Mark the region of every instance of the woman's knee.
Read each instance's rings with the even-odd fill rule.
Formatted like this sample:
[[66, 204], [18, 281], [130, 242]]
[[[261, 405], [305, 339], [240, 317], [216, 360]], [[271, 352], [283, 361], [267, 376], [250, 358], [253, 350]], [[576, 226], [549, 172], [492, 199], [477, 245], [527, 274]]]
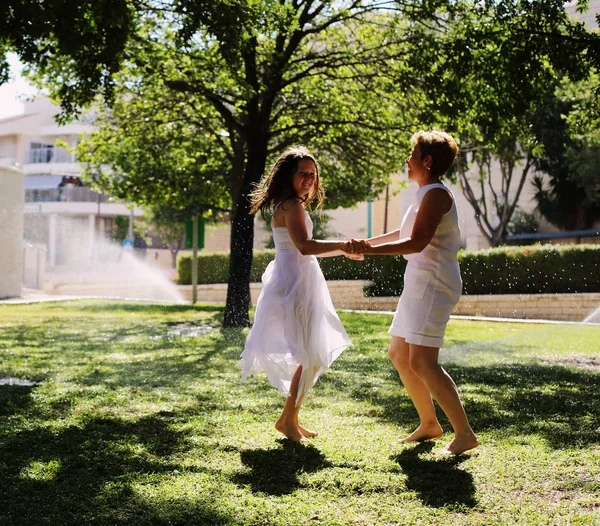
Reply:
[[404, 342], [405, 341], [395, 337], [392, 340], [388, 349], [388, 357], [396, 367], [409, 367], [409, 350], [408, 345]]
[[417, 376], [421, 378], [425, 378], [435, 371], [436, 367], [438, 367], [437, 361], [433, 361], [429, 359], [421, 353], [411, 353], [408, 362], [411, 369]]

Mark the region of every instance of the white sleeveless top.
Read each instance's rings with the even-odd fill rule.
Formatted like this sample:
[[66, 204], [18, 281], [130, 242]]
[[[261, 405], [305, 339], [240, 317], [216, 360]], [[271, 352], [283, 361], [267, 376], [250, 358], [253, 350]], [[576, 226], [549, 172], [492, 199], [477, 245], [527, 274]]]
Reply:
[[408, 263], [426, 269], [438, 269], [446, 263], [452, 267], [458, 262], [456, 257], [461, 244], [461, 234], [458, 222], [458, 215], [453, 194], [446, 186], [440, 183], [433, 183], [419, 188], [416, 193], [414, 201], [407, 211], [403, 219], [400, 230], [400, 239], [410, 236], [423, 198], [428, 191], [434, 188], [441, 188], [447, 191], [452, 197], [452, 204], [450, 209], [442, 218], [430, 243], [419, 253], [409, 254], [404, 256]]
[[[290, 236], [287, 227], [273, 227], [272, 230], [276, 250], [276, 254], [296, 254], [297, 256], [311, 258], [311, 256], [303, 256], [297, 248]], [[305, 222], [309, 238], [312, 238], [313, 224], [311, 219], [307, 211], [305, 211]]]

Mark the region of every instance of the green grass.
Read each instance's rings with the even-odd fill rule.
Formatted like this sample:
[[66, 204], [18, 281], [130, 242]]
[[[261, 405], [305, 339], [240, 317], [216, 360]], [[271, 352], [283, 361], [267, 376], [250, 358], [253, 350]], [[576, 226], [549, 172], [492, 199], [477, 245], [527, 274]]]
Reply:
[[[221, 309], [210, 306], [193, 307], [92, 301], [0, 306], [0, 376], [39, 381], [35, 386], [0, 385], [0, 524], [115, 524], [246, 525], [527, 524], [600, 524], [600, 326], [539, 325], [451, 320], [442, 362], [457, 383], [481, 445], [474, 454], [440, 460], [430, 452], [449, 441], [449, 433], [433, 443], [400, 445], [397, 438], [416, 426], [416, 414], [386, 356], [388, 315], [342, 313], [342, 319], [355, 344], [320, 379], [301, 412], [305, 423], [322, 434], [305, 445], [282, 440], [272, 427], [283, 401], [261, 374], [241, 385], [237, 363], [247, 331], [220, 331]], [[207, 327], [193, 338], [179, 333], [180, 324]]]

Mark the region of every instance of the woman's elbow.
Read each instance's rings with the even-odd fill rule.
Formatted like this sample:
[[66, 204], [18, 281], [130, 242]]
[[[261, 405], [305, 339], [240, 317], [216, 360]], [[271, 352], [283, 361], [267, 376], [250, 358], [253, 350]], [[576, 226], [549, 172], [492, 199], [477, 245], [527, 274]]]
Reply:
[[430, 240], [416, 239], [414, 240], [413, 241], [413, 247], [412, 247], [414, 251], [413, 253], [419, 253], [423, 251], [428, 245]]
[[312, 255], [312, 251], [311, 251], [310, 247], [306, 246], [301, 246], [297, 248], [301, 254], [301, 255], [305, 256]]

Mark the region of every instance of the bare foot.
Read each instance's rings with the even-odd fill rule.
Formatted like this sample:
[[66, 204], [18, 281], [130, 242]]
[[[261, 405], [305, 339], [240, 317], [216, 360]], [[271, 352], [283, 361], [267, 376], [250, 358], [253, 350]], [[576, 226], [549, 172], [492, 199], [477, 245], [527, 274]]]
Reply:
[[318, 432], [312, 431], [307, 429], [300, 425], [298, 425], [298, 427], [303, 436], [308, 437], [314, 437], [318, 436]]
[[278, 420], [275, 425], [275, 429], [285, 435], [288, 439], [299, 442], [305, 440], [305, 437], [302, 433], [297, 425], [288, 424], [288, 423]]
[[426, 426], [421, 425], [412, 433], [408, 436], [400, 440], [401, 443], [407, 443], [415, 441], [424, 441], [436, 438], [443, 434], [443, 429], [438, 423]]
[[456, 437], [447, 445], [442, 449], [433, 453], [436, 455], [442, 456], [447, 455], [459, 455], [465, 452], [476, 448], [479, 444], [477, 437], [473, 434], [462, 437]]

